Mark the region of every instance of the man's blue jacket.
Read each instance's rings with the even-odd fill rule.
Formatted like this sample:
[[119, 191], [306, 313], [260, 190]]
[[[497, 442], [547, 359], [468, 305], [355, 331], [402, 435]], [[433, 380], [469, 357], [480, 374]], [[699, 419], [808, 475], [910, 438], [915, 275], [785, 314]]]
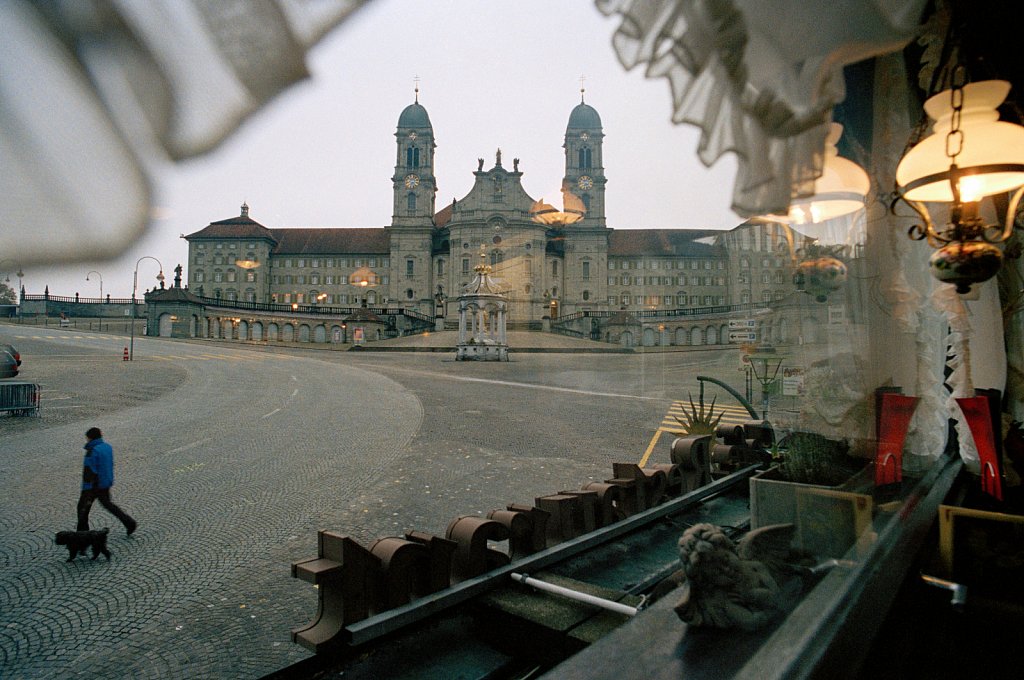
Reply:
[[84, 445], [85, 453], [83, 464], [82, 489], [85, 490], [110, 488], [114, 484], [112, 447], [100, 438], [89, 441]]

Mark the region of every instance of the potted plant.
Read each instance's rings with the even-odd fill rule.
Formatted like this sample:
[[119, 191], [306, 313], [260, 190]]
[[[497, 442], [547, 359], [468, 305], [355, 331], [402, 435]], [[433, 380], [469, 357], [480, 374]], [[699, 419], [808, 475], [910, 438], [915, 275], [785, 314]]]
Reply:
[[772, 449], [774, 465], [750, 479], [751, 529], [776, 524], [792, 523], [797, 526], [796, 546], [822, 557], [842, 558], [852, 546], [864, 547], [869, 540], [873, 505], [866, 461], [850, 456], [848, 442], [829, 439], [819, 434], [807, 432], [793, 432], [779, 439]]

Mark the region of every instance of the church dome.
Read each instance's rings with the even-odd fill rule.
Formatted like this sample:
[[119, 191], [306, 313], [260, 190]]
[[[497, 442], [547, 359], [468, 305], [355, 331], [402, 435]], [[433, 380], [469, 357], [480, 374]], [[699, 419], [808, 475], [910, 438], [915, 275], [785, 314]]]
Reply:
[[602, 126], [599, 114], [594, 108], [584, 103], [580, 103], [571, 112], [568, 124], [566, 129], [600, 129]]
[[398, 123], [398, 127], [403, 128], [431, 128], [431, 124], [426, 109], [417, 102], [406, 107], [401, 114]]

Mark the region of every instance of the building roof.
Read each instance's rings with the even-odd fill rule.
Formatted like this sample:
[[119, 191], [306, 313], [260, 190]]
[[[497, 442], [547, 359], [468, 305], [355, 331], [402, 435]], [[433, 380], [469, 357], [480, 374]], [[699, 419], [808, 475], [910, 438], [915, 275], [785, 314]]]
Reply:
[[454, 202], [446, 206], [439, 211], [434, 216], [434, 223], [435, 227], [440, 228], [448, 224], [451, 220], [454, 207]]
[[572, 111], [568, 122], [567, 129], [598, 129], [602, 128], [601, 120], [599, 114], [593, 107], [581, 102]]
[[243, 204], [240, 215], [235, 217], [213, 222], [200, 231], [185, 236], [186, 240], [199, 239], [248, 238], [276, 240], [270, 230], [248, 216], [248, 206]]
[[368, 254], [388, 254], [390, 250], [390, 234], [386, 228], [290, 228], [270, 230], [278, 244], [272, 254], [336, 254], [345, 253]]
[[426, 109], [417, 102], [406, 107], [402, 112], [399, 118], [397, 127], [402, 128], [432, 128]]
[[612, 230], [609, 234], [608, 256], [675, 256], [708, 257], [724, 254], [724, 249], [720, 247], [698, 242], [697, 239], [720, 233], [715, 230], [703, 230], [693, 229], [681, 230], [640, 229], [636, 230]]
[[[210, 223], [206, 228], [184, 237], [188, 240], [200, 239], [255, 238], [265, 239], [274, 243], [273, 255], [290, 254], [298, 255], [319, 254], [388, 254], [390, 250], [390, 230], [385, 227], [333, 228], [284, 228], [268, 229], [248, 216], [248, 207], [243, 205], [242, 215]], [[707, 229], [666, 230], [662, 229], [618, 230], [609, 230], [609, 256], [661, 256], [714, 257], [724, 254], [724, 248], [699, 241], [708, 237], [722, 235], [722, 231]], [[450, 222], [454, 207], [450, 203], [434, 215], [434, 227], [441, 228]]]

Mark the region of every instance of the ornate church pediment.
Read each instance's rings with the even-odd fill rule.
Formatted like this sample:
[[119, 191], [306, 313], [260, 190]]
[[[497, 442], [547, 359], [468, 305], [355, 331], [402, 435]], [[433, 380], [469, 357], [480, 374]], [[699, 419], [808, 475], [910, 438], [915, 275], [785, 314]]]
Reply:
[[514, 159], [512, 171], [503, 166], [501, 150], [497, 149], [494, 166], [489, 170], [483, 170], [484, 158], [478, 159], [478, 169], [474, 173], [475, 179], [474, 186], [465, 197], [457, 201], [458, 209], [463, 210], [486, 210], [490, 212], [528, 212], [534, 201], [525, 191], [521, 183], [522, 173], [519, 169], [519, 158]]

